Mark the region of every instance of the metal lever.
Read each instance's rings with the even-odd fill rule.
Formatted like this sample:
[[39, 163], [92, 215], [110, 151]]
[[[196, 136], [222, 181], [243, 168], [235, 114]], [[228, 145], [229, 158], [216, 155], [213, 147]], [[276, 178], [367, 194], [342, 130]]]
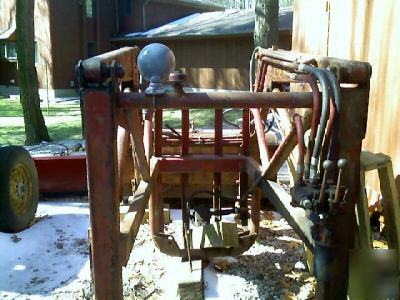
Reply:
[[337, 165], [339, 169], [338, 177], [337, 182], [336, 190], [335, 192], [334, 203], [340, 202], [339, 201], [340, 191], [342, 172], [345, 167], [347, 164], [347, 160], [343, 158], [338, 160]]
[[325, 160], [322, 165], [325, 171], [324, 173], [323, 180], [321, 186], [319, 197], [319, 202], [322, 203], [324, 199], [326, 186], [327, 182], [328, 174], [333, 168], [334, 165], [332, 161], [328, 160]]

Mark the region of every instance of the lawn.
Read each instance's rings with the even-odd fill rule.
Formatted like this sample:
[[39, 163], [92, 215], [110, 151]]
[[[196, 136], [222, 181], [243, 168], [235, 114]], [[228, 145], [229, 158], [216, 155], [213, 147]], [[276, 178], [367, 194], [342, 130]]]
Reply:
[[[46, 104], [43, 103], [42, 110], [49, 133], [53, 141], [82, 139], [81, 128], [81, 114], [79, 104], [71, 103], [56, 104], [52, 103], [48, 109]], [[0, 99], [0, 145], [23, 145], [25, 140], [24, 127], [22, 108], [18, 100]], [[190, 120], [194, 122], [195, 128], [209, 129], [214, 127], [214, 110], [208, 109], [192, 109], [190, 112]], [[167, 124], [172, 127], [179, 129], [181, 126], [181, 112], [178, 110], [165, 110], [163, 116], [164, 126]], [[236, 123], [240, 119], [241, 113], [238, 109], [226, 116], [231, 122]]]
[[[49, 133], [53, 141], [76, 139], [82, 139], [81, 130], [81, 119], [80, 108], [78, 104], [51, 104], [47, 111], [47, 105], [43, 105], [42, 110]], [[19, 101], [20, 100], [0, 99], [0, 145], [6, 145], [10, 144], [17, 145], [23, 145], [25, 140], [24, 126], [22, 108]]]

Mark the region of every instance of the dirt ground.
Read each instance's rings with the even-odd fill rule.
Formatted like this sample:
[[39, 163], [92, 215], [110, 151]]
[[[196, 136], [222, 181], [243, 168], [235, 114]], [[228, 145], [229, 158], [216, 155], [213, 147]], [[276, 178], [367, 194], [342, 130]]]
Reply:
[[[87, 229], [89, 225], [89, 212], [87, 203], [65, 202], [42, 202], [39, 206], [36, 225], [16, 235], [0, 233], [0, 299], [91, 299], [93, 294], [87, 247]], [[256, 242], [249, 250], [238, 257], [220, 258], [213, 260], [204, 271], [205, 291], [205, 299], [313, 299], [316, 280], [307, 271], [303, 244], [284, 220], [278, 214], [269, 211], [263, 213], [259, 237]], [[124, 295], [125, 299], [176, 299], [176, 270], [180, 263], [179, 258], [173, 258], [160, 253], [151, 240], [148, 224], [144, 224], [140, 230], [127, 267], [123, 269]], [[166, 227], [166, 231], [175, 231], [181, 227], [180, 215], [178, 211], [171, 211], [173, 222]]]

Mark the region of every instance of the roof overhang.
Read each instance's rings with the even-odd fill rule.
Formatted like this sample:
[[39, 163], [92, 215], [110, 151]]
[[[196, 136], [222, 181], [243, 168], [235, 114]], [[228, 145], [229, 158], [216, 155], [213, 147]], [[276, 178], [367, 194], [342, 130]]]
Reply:
[[[255, 14], [254, 10], [226, 10], [222, 12], [215, 12], [197, 13], [187, 16], [153, 29], [143, 32], [134, 32], [112, 38], [111, 41], [115, 43], [120, 43], [125, 42], [130, 43], [148, 41], [146, 42], [156, 41], [177, 40], [204, 39], [227, 38], [252, 37], [254, 33], [254, 28]], [[279, 9], [279, 34], [291, 34], [292, 29], [293, 11], [292, 7]]]
[[122, 42], [154, 42], [158, 41], [181, 40], [188, 40], [211, 39], [227, 39], [232, 38], [249, 37], [253, 37], [253, 33], [250, 32], [246, 33], [224, 34], [213, 34], [191, 35], [186, 35], [154, 36], [143, 36], [121, 37], [117, 37], [110, 40], [115, 43]]
[[213, 11], [219, 11], [224, 10], [226, 9], [222, 6], [208, 2], [204, 2], [192, 0], [149, 0], [152, 2], [156, 2], [161, 3], [178, 5], [187, 6], [195, 8], [202, 8], [206, 10]]
[[15, 36], [16, 26], [17, 25], [13, 24], [8, 29], [0, 33], [0, 40], [10, 40], [14, 41], [15, 40]]

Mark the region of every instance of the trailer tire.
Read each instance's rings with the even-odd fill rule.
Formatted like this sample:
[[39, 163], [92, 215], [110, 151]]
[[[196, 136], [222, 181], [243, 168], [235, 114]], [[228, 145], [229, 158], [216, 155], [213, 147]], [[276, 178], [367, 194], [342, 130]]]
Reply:
[[38, 174], [33, 160], [28, 151], [22, 147], [16, 146], [8, 146], [0, 148], [0, 231], [4, 232], [13, 233], [21, 231], [30, 226], [34, 219], [38, 204], [39, 194]]

